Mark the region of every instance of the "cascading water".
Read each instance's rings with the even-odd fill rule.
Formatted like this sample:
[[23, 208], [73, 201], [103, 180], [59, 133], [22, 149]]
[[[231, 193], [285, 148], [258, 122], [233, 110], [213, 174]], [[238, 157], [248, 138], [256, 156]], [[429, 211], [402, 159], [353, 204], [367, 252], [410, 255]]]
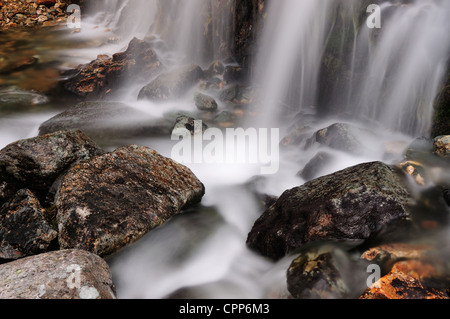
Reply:
[[[297, 111], [316, 105], [337, 117], [345, 113], [344, 119], [369, 120], [381, 127], [413, 136], [426, 135], [430, 128], [433, 111], [432, 105], [447, 65], [449, 54], [450, 38], [445, 35], [449, 27], [450, 2], [441, 1], [415, 1], [406, 5], [387, 2], [381, 5], [382, 24], [380, 29], [370, 29], [365, 22], [358, 22], [358, 16], [365, 13], [360, 1], [335, 1], [331, 0], [311, 1], [277, 1], [270, 4], [270, 13], [260, 51], [257, 80], [262, 89], [265, 117], [270, 121], [277, 117], [284, 105]], [[320, 74], [325, 67], [333, 68], [332, 72], [340, 72], [340, 77], [333, 77], [334, 83], [321, 83]], [[336, 19], [344, 20], [336, 24]], [[369, 18], [368, 12], [364, 18]]]
[[[248, 119], [247, 126], [281, 129], [282, 137], [297, 120], [306, 127], [321, 128], [338, 121], [350, 121], [373, 130], [376, 136], [365, 139], [370, 151], [359, 156], [331, 150], [336, 159], [321, 171], [322, 175], [363, 162], [384, 159], [384, 142], [389, 141], [409, 143], [413, 138], [426, 133], [430, 126], [433, 102], [450, 54], [450, 39], [446, 33], [450, 28], [450, 1], [417, 0], [403, 5], [387, 3], [382, 4], [382, 28], [378, 30], [369, 29], [364, 22], [368, 15], [359, 0], [278, 0], [269, 2], [262, 36], [258, 41], [252, 83], [260, 94], [257, 98], [259, 116]], [[190, 211], [179, 215], [109, 260], [120, 298], [156, 298], [179, 297], [224, 298], [261, 298], [286, 296], [285, 275], [291, 259], [273, 263], [249, 250], [245, 245], [247, 234], [262, 211], [253, 191], [247, 185], [258, 172], [245, 166], [187, 164], [205, 185], [207, 192], [198, 211]], [[229, 60], [233, 47], [233, 29], [228, 28], [233, 19], [235, 0], [103, 0], [90, 2], [89, 14], [85, 15], [80, 33], [70, 34], [69, 39], [92, 38], [102, 40], [85, 49], [65, 51], [64, 56], [70, 66], [91, 61], [101, 54], [111, 54], [123, 51], [133, 37], [152, 41], [159, 57], [168, 68], [194, 63], [206, 67], [216, 60]], [[272, 176], [265, 176], [257, 187], [262, 193], [278, 196], [285, 190], [306, 181], [295, 174], [318, 152], [316, 147], [304, 151], [300, 147], [291, 152], [281, 153], [280, 171]], [[186, 99], [157, 105], [148, 101], [136, 101], [140, 87], [128, 83], [114, 99], [148, 113], [160, 115], [169, 110], [192, 110], [194, 101]], [[25, 133], [2, 125], [2, 144], [35, 135], [37, 126], [52, 116], [45, 114], [23, 116], [14, 123], [24, 120], [31, 129]], [[167, 157], [173, 145], [170, 139], [139, 139], [131, 142], [152, 147]]]

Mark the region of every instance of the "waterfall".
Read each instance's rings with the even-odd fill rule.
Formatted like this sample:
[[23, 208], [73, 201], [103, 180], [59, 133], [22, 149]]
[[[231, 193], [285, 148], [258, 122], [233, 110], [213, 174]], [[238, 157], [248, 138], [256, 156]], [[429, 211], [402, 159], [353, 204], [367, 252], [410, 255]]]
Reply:
[[[187, 1], [177, 0], [127, 0], [123, 1], [115, 0], [102, 0], [92, 4], [88, 8], [97, 23], [110, 28], [123, 37], [124, 45], [134, 37], [143, 39], [149, 36], [153, 37], [159, 36], [174, 54], [173, 62], [178, 64], [187, 63], [194, 63], [205, 65], [212, 61], [224, 58], [232, 45], [233, 35], [225, 31], [230, 29], [233, 10], [234, 0], [191, 0]], [[216, 13], [220, 11], [220, 16]]]
[[386, 2], [380, 5], [382, 22], [381, 29], [370, 29], [365, 21], [370, 15], [358, 0], [328, 0], [310, 1], [282, 0], [269, 3], [268, 18], [260, 45], [257, 61], [256, 83], [261, 87], [265, 118], [272, 126], [280, 123], [270, 123], [282, 113], [281, 110], [301, 111], [313, 106], [327, 114], [360, 121], [369, 121], [380, 127], [415, 136], [427, 133], [430, 128], [433, 111], [432, 106], [449, 57], [450, 39], [447, 34], [450, 27], [450, 3], [446, 1], [415, 1], [406, 4]]

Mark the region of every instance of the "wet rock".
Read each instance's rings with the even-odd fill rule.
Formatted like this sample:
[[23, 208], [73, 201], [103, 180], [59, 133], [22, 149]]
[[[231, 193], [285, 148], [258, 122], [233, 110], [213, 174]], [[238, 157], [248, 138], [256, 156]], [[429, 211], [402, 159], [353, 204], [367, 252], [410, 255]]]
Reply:
[[205, 190], [203, 185], [189, 169], [167, 158], [148, 148], [135, 146], [121, 147], [113, 152], [96, 157], [89, 161], [80, 162], [71, 168], [64, 177], [59, 188], [55, 201], [59, 232], [59, 243], [62, 248], [74, 248], [86, 250], [102, 256], [109, 255], [122, 247], [135, 241], [148, 232], [157, 227], [182, 210], [200, 202]]
[[115, 289], [109, 267], [105, 261], [99, 257], [91, 253], [79, 250], [62, 250], [25, 258], [20, 260], [0, 265], [0, 299], [115, 299]]
[[36, 57], [30, 57], [28, 58], [20, 58], [6, 65], [0, 67], [0, 75], [14, 73], [12, 72], [17, 72], [22, 71], [34, 65], [39, 61]]
[[302, 186], [291, 189], [282, 194], [276, 203], [272, 206], [257, 220], [248, 236], [247, 243], [249, 247], [265, 256], [276, 260], [301, 247], [307, 243], [319, 241], [340, 241], [355, 242], [378, 238], [389, 238], [394, 231], [399, 235], [412, 224], [408, 206], [412, 200], [391, 167], [379, 162], [361, 164], [317, 179], [306, 183]]
[[140, 100], [149, 100], [159, 102], [179, 98], [196, 85], [198, 81], [204, 77], [204, 72], [198, 65], [190, 65], [171, 71], [171, 72], [162, 74], [150, 83], [141, 89], [138, 98]]
[[218, 107], [217, 103], [214, 98], [208, 95], [201, 93], [196, 93], [194, 98], [197, 108], [202, 111], [216, 111]]
[[248, 70], [245, 69], [241, 67], [233, 66], [227, 66], [224, 71], [223, 76], [224, 81], [228, 83], [245, 83], [248, 79], [247, 80], [248, 74]]
[[430, 261], [413, 259], [411, 260], [406, 260], [395, 263], [389, 273], [376, 282], [361, 295], [360, 299], [450, 299], [450, 276], [443, 274], [437, 265]]
[[330, 299], [357, 298], [366, 287], [365, 283], [367, 275], [364, 263], [352, 260], [347, 252], [337, 247], [333, 246], [322, 245], [305, 251], [292, 262], [287, 272], [287, 287], [293, 298], [300, 299]]
[[57, 232], [50, 227], [44, 216], [44, 211], [38, 199], [29, 190], [21, 189], [10, 202], [0, 207], [0, 259], [13, 260], [27, 256], [38, 254], [47, 251], [53, 241], [57, 236]]
[[139, 83], [144, 83], [150, 78], [154, 77], [162, 71], [163, 66], [150, 44], [144, 41], [135, 38], [131, 40], [126, 51], [120, 53], [114, 54], [112, 58], [105, 56], [100, 56], [95, 60], [85, 65], [81, 65], [72, 70], [64, 71], [62, 75], [68, 78], [62, 82], [63, 87], [70, 92], [82, 97], [95, 98], [101, 98], [117, 91], [120, 84], [126, 81], [131, 81]]
[[286, 147], [297, 146], [311, 137], [312, 129], [312, 128], [308, 126], [300, 125], [295, 124], [288, 134], [284, 137], [280, 143], [281, 146]]
[[205, 74], [209, 77], [211, 77], [224, 74], [225, 68], [225, 67], [222, 62], [218, 61], [214, 61], [205, 72]]
[[220, 101], [225, 102], [230, 102], [234, 101], [237, 97], [239, 92], [239, 88], [238, 85], [234, 84], [231, 84], [223, 89], [219, 94], [219, 97]]
[[418, 162], [412, 161], [406, 161], [399, 164], [399, 166], [409, 175], [414, 179], [417, 184], [423, 186], [426, 184], [426, 179], [427, 181], [425, 170], [422, 164]]
[[303, 179], [308, 181], [313, 179], [319, 177], [321, 170], [329, 164], [333, 159], [333, 155], [329, 153], [325, 152], [319, 152], [312, 158], [298, 174]]
[[433, 151], [433, 143], [432, 139], [425, 137], [420, 137], [415, 139], [405, 148], [404, 155], [406, 159], [419, 159], [424, 157], [428, 157]]
[[202, 134], [208, 127], [204, 122], [191, 117], [182, 115], [183, 116], [180, 116], [176, 119], [175, 124], [172, 130], [172, 136], [185, 136], [188, 132], [193, 136], [198, 134]]
[[61, 131], [32, 138], [18, 141], [7, 146], [0, 151], [0, 175], [3, 179], [19, 188], [27, 188], [33, 191], [47, 191], [60, 174], [66, 170], [76, 162], [88, 159], [103, 152], [96, 144], [81, 132], [76, 130]]
[[434, 116], [432, 126], [431, 134], [431, 138], [434, 138], [438, 136], [449, 135], [450, 133], [450, 108], [448, 107], [450, 104], [450, 64], [448, 64], [446, 74], [446, 78], [443, 84], [438, 89], [438, 93], [434, 102]]
[[357, 155], [361, 155], [370, 150], [370, 145], [368, 146], [365, 140], [374, 139], [370, 132], [350, 124], [342, 123], [337, 123], [318, 131], [310, 138], [309, 143], [318, 143], [321, 145], [325, 146]]
[[63, 130], [77, 129], [81, 131], [99, 144], [108, 141], [133, 137], [166, 136], [170, 135], [170, 129], [172, 124], [169, 120], [162, 118], [155, 118], [148, 114], [140, 111], [122, 103], [106, 102], [84, 102], [74, 106], [50, 119], [42, 124], [39, 129], [39, 134], [41, 135]]
[[433, 148], [434, 146], [434, 153], [439, 156], [445, 158], [450, 158], [450, 135], [445, 135], [447, 136], [439, 136], [434, 139]]

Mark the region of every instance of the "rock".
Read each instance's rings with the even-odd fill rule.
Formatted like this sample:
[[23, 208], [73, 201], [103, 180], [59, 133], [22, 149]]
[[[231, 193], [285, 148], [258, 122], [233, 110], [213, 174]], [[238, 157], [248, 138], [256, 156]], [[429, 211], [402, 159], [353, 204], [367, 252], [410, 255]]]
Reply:
[[50, 246], [53, 240], [57, 238], [57, 233], [47, 222], [44, 216], [44, 211], [38, 199], [29, 190], [23, 189], [18, 191], [14, 198], [8, 204], [4, 204], [0, 209], [0, 259], [13, 260], [20, 258], [45, 252]]
[[406, 147], [406, 148], [404, 152], [404, 157], [408, 160], [416, 160], [414, 161], [425, 159], [423, 158], [428, 158], [431, 153], [432, 155], [433, 149], [433, 141], [430, 139], [426, 137], [420, 137], [415, 139]]
[[114, 54], [112, 58], [104, 56], [100, 56], [95, 60], [85, 65], [81, 65], [72, 70], [64, 71], [62, 75], [68, 78], [62, 82], [63, 87], [70, 92], [82, 97], [97, 98], [101, 98], [116, 91], [121, 83], [125, 81], [134, 81], [140, 83], [144, 83], [147, 79], [155, 76], [162, 71], [163, 66], [150, 44], [144, 41], [133, 38], [130, 42], [126, 51], [120, 53]]
[[200, 120], [196, 120], [196, 119], [191, 117], [182, 115], [177, 118], [174, 126], [172, 130], [172, 136], [179, 136], [177, 137], [184, 136], [188, 131], [193, 136], [199, 133], [203, 134], [208, 127], [202, 120], [201, 125], [201, 126], [196, 127], [196, 121], [197, 121], [198, 125], [200, 124]]
[[361, 295], [360, 299], [450, 299], [450, 276], [441, 273], [439, 269], [434, 263], [423, 260], [412, 259], [398, 262], [394, 264], [390, 272], [372, 285]]
[[114, 151], [77, 164], [71, 168], [63, 178], [55, 199], [59, 233], [59, 242], [62, 249], [73, 248], [87, 250], [103, 257], [135, 241], [148, 232], [157, 227], [182, 210], [200, 202], [205, 191], [204, 186], [189, 169], [167, 158], [148, 148], [135, 146], [121, 147]]
[[449, 135], [450, 133], [450, 107], [449, 109], [450, 101], [450, 65], [448, 63], [446, 73], [446, 79], [444, 79], [444, 83], [438, 88], [438, 93], [434, 102], [434, 115], [431, 132], [431, 138], [434, 138], [438, 136]]
[[78, 129], [95, 141], [100, 144], [114, 140], [133, 137], [164, 136], [169, 136], [172, 124], [169, 120], [162, 118], [155, 118], [146, 113], [140, 111], [122, 103], [108, 102], [84, 102], [74, 106], [50, 119], [42, 124], [39, 129], [39, 135], [47, 134], [62, 130]]
[[309, 143], [318, 143], [325, 146], [357, 155], [361, 155], [370, 150], [371, 145], [367, 146], [366, 140], [373, 138], [371, 133], [356, 126], [344, 123], [337, 123], [318, 131], [310, 138]]
[[61, 131], [32, 138], [18, 141], [7, 146], [0, 151], [0, 177], [18, 188], [27, 188], [33, 191], [47, 191], [60, 174], [61, 174], [76, 162], [88, 159], [103, 152], [96, 144], [81, 132], [76, 130]]
[[37, 0], [35, 1], [37, 5], [43, 5], [49, 7], [55, 5], [56, 1], [57, 0]]
[[231, 102], [235, 100], [238, 96], [239, 92], [239, 88], [238, 85], [234, 84], [231, 84], [223, 89], [219, 94], [219, 97], [220, 101], [225, 102]]
[[223, 75], [223, 79], [228, 83], [243, 83], [247, 81], [248, 79], [248, 70], [245, 69], [241, 67], [231, 66], [226, 66]]
[[106, 262], [98, 256], [84, 251], [76, 250], [62, 250], [25, 258], [20, 260], [0, 265], [0, 299], [115, 299], [115, 289], [110, 271]]
[[450, 135], [445, 135], [447, 136], [439, 136], [434, 139], [433, 148], [434, 146], [434, 153], [439, 156], [445, 158], [450, 158]]
[[319, 152], [312, 158], [298, 174], [300, 177], [307, 181], [311, 180], [315, 178], [319, 177], [320, 173], [321, 170], [333, 160], [333, 158], [332, 154], [325, 152]]
[[212, 77], [217, 75], [221, 75], [224, 73], [225, 69], [225, 67], [222, 62], [218, 61], [216, 61], [212, 63], [206, 71], [205, 73], [208, 77]]
[[406, 161], [399, 164], [399, 166], [409, 175], [413, 178], [418, 185], [424, 186], [426, 183], [427, 177], [425, 173], [425, 170], [422, 164], [418, 162], [414, 161]]
[[191, 66], [186, 66], [161, 75], [144, 87], [141, 90], [138, 97], [139, 100], [149, 100], [159, 102], [182, 97], [188, 90], [195, 86], [198, 81], [203, 78], [204, 74], [203, 70], [198, 65], [189, 65]]
[[319, 241], [338, 241], [359, 242], [376, 238], [381, 238], [395, 231], [400, 235], [403, 228], [412, 224], [408, 207], [411, 202], [411, 197], [391, 168], [379, 162], [361, 164], [317, 179], [306, 183], [302, 186], [291, 189], [282, 194], [276, 203], [267, 210], [255, 223], [248, 236], [247, 243], [250, 248], [266, 256], [276, 260], [301, 247], [307, 243]]
[[9, 183], [0, 180], [0, 207], [5, 203], [9, 201], [15, 194], [17, 190]]
[[347, 252], [335, 246], [322, 245], [318, 247], [312, 248], [303, 253], [292, 262], [287, 272], [287, 287], [293, 298], [300, 299], [333, 299], [356, 298], [364, 291], [366, 282], [365, 277], [367, 277], [366, 269], [362, 262], [353, 261]]
[[197, 108], [202, 111], [216, 111], [218, 107], [217, 103], [214, 98], [205, 94], [200, 93], [196, 93], [194, 98]]

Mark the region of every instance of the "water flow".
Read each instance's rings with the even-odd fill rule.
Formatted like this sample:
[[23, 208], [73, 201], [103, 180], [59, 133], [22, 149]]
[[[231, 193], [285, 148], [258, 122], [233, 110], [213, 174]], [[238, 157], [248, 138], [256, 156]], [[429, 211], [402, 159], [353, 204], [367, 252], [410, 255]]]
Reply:
[[[330, 0], [308, 1], [283, 0], [271, 2], [269, 10], [269, 16], [259, 50], [256, 83], [262, 87], [265, 118], [269, 124], [284, 111], [300, 111], [311, 106], [319, 106], [335, 116], [345, 114], [345, 118], [375, 122], [379, 127], [416, 136], [427, 133], [430, 128], [433, 111], [432, 105], [437, 93], [437, 89], [445, 70], [450, 50], [450, 39], [446, 34], [450, 27], [450, 3], [446, 1], [417, 1], [401, 5], [387, 2], [381, 5], [382, 29], [369, 29], [365, 22], [369, 15], [359, 2], [351, 0]], [[331, 68], [333, 83], [322, 83], [319, 75], [326, 67]], [[357, 22], [362, 15], [364, 21], [360, 26]], [[336, 25], [336, 17], [343, 21]]]

